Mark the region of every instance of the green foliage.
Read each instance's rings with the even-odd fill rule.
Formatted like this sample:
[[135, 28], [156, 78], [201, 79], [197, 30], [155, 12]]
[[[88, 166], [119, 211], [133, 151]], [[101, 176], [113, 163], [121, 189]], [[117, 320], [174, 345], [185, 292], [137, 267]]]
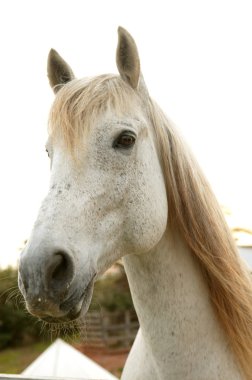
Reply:
[[91, 305], [91, 310], [96, 310], [102, 308], [108, 311], [118, 311], [133, 310], [134, 308], [129, 288], [128, 283], [124, 270], [122, 266], [118, 265], [117, 274], [108, 275], [99, 280], [95, 285], [93, 299]]
[[39, 336], [40, 328], [36, 323], [35, 318], [29, 316], [24, 306], [24, 302], [17, 286], [17, 270], [9, 267], [8, 269], [0, 271], [0, 349], [10, 346], [22, 344], [26, 341], [30, 341], [35, 339]]

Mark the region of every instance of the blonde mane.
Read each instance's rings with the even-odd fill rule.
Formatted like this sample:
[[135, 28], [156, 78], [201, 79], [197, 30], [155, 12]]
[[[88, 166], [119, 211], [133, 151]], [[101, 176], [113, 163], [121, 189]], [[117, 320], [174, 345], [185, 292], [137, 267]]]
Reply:
[[135, 91], [116, 75], [110, 74], [106, 74], [95, 77], [73, 80], [62, 86], [56, 97], [49, 116], [49, 134], [52, 139], [57, 138], [61, 138], [68, 151], [74, 156], [74, 152], [78, 147], [89, 130], [98, 117], [109, 109], [113, 110], [119, 115], [124, 115], [130, 111], [133, 107], [133, 99], [137, 96]]
[[170, 228], [178, 228], [182, 236], [199, 262], [209, 288], [210, 296], [216, 314], [226, 334], [229, 338], [230, 344], [247, 379], [252, 379], [252, 286], [251, 279], [239, 256], [236, 246], [226, 223], [219, 205], [206, 179], [194, 158], [178, 135], [171, 126], [161, 110], [150, 99], [149, 104], [150, 117], [155, 130], [165, 175], [168, 196]]
[[169, 209], [169, 218], [168, 229], [177, 229], [184, 238], [192, 253], [198, 261], [208, 286], [213, 308], [228, 338], [231, 346], [241, 368], [248, 379], [252, 379], [252, 284], [248, 273], [240, 260], [234, 241], [228, 228], [219, 205], [197, 163], [182, 140], [157, 105], [146, 94], [134, 90], [119, 77], [114, 75], [104, 75], [91, 79], [71, 81], [60, 90], [51, 111], [49, 123], [49, 131], [52, 137], [59, 133], [64, 140], [66, 147], [72, 151], [97, 117], [108, 108], [112, 108], [118, 113], [123, 114], [130, 109], [132, 100], [137, 98], [144, 103], [144, 110], [155, 131], [157, 142], [157, 147], [163, 168], [167, 189]]

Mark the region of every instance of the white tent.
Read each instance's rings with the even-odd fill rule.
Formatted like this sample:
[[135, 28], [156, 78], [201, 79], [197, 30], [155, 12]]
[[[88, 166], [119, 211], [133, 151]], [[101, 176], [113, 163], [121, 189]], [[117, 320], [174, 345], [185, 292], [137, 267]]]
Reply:
[[96, 379], [99, 380], [118, 380], [115, 376], [75, 349], [71, 346], [60, 339], [58, 339], [46, 350], [32, 363], [22, 372], [22, 375], [31, 376], [47, 376], [69, 378]]

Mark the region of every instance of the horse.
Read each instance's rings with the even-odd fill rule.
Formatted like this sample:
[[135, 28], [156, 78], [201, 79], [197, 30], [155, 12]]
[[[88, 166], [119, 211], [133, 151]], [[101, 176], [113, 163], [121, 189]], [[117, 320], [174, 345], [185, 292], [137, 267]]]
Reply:
[[77, 80], [71, 68], [55, 50], [51, 50], [48, 57], [48, 78], [56, 96], [49, 115], [47, 150], [51, 163], [51, 176], [48, 194], [43, 201], [29, 240], [20, 257], [19, 270], [19, 287], [24, 297], [28, 311], [44, 321], [57, 324], [82, 318], [89, 308], [95, 280], [118, 260], [123, 260], [140, 327], [122, 373], [122, 380], [175, 380], [252, 379], [252, 286], [248, 272], [239, 256], [234, 242], [212, 190], [195, 159], [180, 135], [148, 93], [141, 70], [137, 46], [131, 35], [123, 28], [119, 26], [116, 59], [119, 75], [107, 74]]

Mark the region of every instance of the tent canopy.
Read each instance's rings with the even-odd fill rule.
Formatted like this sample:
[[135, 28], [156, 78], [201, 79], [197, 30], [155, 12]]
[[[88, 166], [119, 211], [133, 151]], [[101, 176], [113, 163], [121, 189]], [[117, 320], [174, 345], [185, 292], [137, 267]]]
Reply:
[[48, 376], [68, 378], [75, 378], [103, 380], [118, 380], [115, 376], [87, 357], [62, 340], [58, 339], [46, 350], [32, 363], [22, 372], [22, 375], [31, 376]]

